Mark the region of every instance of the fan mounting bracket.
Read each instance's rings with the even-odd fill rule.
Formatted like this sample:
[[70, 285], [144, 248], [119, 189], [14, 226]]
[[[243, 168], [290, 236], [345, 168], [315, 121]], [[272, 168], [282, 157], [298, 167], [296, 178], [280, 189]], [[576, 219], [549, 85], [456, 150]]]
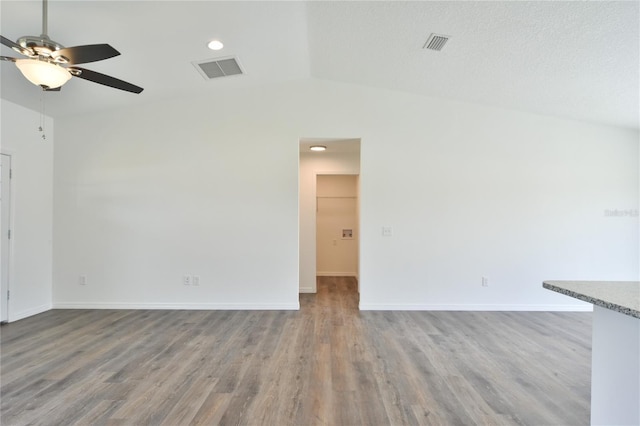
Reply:
[[[29, 51], [35, 52], [36, 56], [42, 56], [48, 58], [52, 58], [52, 53], [64, 48], [63, 45], [52, 40], [47, 35], [43, 35], [39, 36], [25, 36], [21, 37], [17, 40], [17, 44]], [[56, 62], [66, 62], [64, 57], [60, 56], [56, 58]]]

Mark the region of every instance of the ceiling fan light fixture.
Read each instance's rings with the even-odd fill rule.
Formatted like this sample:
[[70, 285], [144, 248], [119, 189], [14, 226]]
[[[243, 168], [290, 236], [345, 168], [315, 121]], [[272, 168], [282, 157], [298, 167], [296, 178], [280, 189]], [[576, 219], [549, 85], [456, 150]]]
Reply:
[[57, 88], [63, 85], [71, 78], [71, 74], [64, 68], [58, 65], [44, 61], [32, 59], [19, 59], [14, 62], [23, 75], [33, 84], [51, 89]]
[[16, 46], [12, 46], [12, 49], [18, 53], [19, 53], [25, 56], [29, 56], [30, 57], [35, 55], [35, 53], [29, 48], [23, 47], [19, 45], [14, 45]]

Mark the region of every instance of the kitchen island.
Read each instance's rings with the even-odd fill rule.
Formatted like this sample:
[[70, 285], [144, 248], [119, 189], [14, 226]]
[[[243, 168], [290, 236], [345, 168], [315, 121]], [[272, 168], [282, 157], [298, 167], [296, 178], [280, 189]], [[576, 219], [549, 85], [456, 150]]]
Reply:
[[640, 282], [623, 281], [543, 281], [544, 288], [593, 304], [592, 361], [591, 406], [591, 425], [640, 425]]

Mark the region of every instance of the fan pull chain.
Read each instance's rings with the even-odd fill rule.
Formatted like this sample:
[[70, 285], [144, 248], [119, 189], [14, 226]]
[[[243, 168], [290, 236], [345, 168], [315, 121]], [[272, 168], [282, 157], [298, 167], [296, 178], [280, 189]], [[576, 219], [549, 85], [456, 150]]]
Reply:
[[41, 138], [46, 141], [45, 124], [46, 123], [45, 116], [45, 105], [44, 94], [44, 90], [42, 90], [40, 94], [40, 107], [41, 111], [40, 118], [40, 124], [38, 128], [38, 131], [42, 132]]

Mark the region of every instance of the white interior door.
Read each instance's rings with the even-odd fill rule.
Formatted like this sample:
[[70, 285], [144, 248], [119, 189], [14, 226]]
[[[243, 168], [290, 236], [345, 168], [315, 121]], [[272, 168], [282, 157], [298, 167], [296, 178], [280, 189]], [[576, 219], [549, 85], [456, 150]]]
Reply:
[[0, 250], [1, 260], [0, 273], [1, 277], [0, 298], [0, 321], [4, 322], [8, 320], [9, 277], [9, 261], [10, 239], [10, 210], [11, 188], [10, 184], [11, 174], [11, 156], [3, 154], [1, 156], [1, 186], [0, 193], [1, 215], [1, 246]]

